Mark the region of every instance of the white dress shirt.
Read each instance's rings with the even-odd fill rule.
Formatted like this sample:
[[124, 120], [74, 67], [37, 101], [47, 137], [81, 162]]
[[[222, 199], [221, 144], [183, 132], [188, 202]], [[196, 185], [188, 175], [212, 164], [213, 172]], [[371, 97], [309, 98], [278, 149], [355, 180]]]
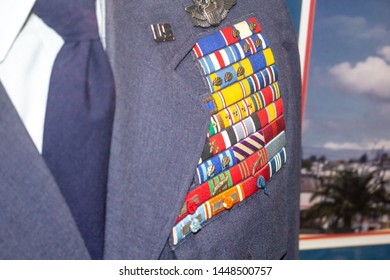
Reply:
[[[51, 74], [52, 69], [55, 59], [63, 44], [63, 39], [52, 29], [48, 26], [38, 17], [30, 12], [36, 0], [0, 0], [0, 80], [8, 94], [38, 151], [42, 153], [45, 114]], [[96, 11], [98, 20], [99, 32], [104, 46], [105, 38], [105, 0], [96, 0]]]

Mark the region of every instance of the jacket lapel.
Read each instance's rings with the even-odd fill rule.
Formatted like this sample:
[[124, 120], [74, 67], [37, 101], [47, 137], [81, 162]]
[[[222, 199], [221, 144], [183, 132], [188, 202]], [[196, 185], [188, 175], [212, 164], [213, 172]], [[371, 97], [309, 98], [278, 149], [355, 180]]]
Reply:
[[90, 258], [77, 227], [60, 191], [44, 162], [34, 145], [3, 87], [0, 82], [0, 137], [1, 141], [0, 152], [0, 209], [2, 209], [0, 213], [0, 248], [1, 256], [5, 258], [33, 259], [67, 259]]
[[[203, 96], [207, 91], [192, 57], [187, 57], [196, 40], [194, 31], [180, 1], [134, 1], [107, 1], [107, 51], [111, 61], [116, 85], [117, 104], [112, 144], [107, 205], [105, 259], [154, 259], [158, 258], [168, 238], [194, 176], [198, 160], [204, 145], [210, 117], [202, 103]], [[156, 43], [153, 39], [150, 24], [170, 23], [176, 38], [173, 42]]]

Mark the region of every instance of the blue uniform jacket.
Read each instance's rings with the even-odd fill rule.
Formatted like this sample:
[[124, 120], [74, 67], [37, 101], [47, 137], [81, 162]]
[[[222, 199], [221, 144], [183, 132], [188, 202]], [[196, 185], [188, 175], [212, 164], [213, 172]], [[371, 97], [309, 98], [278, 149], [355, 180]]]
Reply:
[[[299, 191], [301, 112], [300, 72], [297, 45], [287, 10], [282, 0], [238, 0], [220, 26], [205, 28], [193, 27], [184, 8], [193, 4], [192, 0], [165, 0], [151, 1], [107, 0], [107, 50], [113, 70], [116, 84], [116, 109], [111, 153], [106, 211], [104, 259], [276, 259], [297, 257], [299, 218]], [[254, 16], [262, 28], [262, 32], [272, 49], [278, 73], [280, 92], [284, 105], [287, 163], [267, 184], [269, 195], [259, 191], [247, 199], [205, 222], [199, 232], [190, 234], [178, 244], [174, 244], [172, 232], [186, 196], [198, 183], [194, 179], [210, 125], [210, 112], [203, 102], [210, 92], [200, 73], [192, 48], [198, 40], [214, 32], [242, 21]], [[0, 259], [86, 259], [90, 258], [79, 231], [60, 191], [41, 156], [37, 151], [6, 93], [0, 83]], [[150, 24], [170, 23], [176, 41], [157, 43], [153, 40]]]

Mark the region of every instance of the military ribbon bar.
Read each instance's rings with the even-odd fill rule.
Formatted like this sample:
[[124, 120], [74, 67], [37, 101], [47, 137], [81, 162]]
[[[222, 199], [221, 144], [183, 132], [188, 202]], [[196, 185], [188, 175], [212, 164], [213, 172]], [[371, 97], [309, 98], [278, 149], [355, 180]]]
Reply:
[[226, 108], [211, 116], [209, 135], [213, 135], [235, 124], [262, 109], [280, 98], [280, 93], [279, 86], [277, 82], [276, 82], [262, 90], [253, 94], [238, 102]]
[[263, 70], [229, 86], [214, 93], [210, 96], [204, 99], [204, 104], [205, 102], [207, 108], [214, 114], [254, 93], [263, 89], [270, 85], [278, 80], [278, 74], [275, 65], [271, 65]]
[[239, 23], [228, 27], [199, 39], [195, 46], [194, 46], [193, 50], [197, 58], [200, 58], [215, 51], [231, 45], [236, 43], [241, 40], [245, 39], [256, 33], [261, 33], [261, 28], [259, 24], [255, 18], [250, 18], [247, 20]]
[[217, 194], [235, 185], [251, 176], [260, 169], [285, 146], [285, 139], [280, 139], [283, 141], [272, 141], [279, 132], [284, 130], [284, 122], [282, 118], [283, 124], [276, 131], [272, 124], [264, 128], [264, 135], [268, 144], [263, 148], [243, 161], [200, 185], [189, 193], [186, 198], [182, 209], [179, 216], [176, 221], [177, 223], [188, 214], [193, 214], [196, 210], [198, 206]]
[[264, 36], [260, 33], [252, 36], [233, 45], [217, 51], [199, 59], [199, 62], [204, 75], [208, 75], [239, 61], [245, 58], [255, 54], [262, 50], [266, 49], [268, 47], [268, 43]]
[[206, 77], [208, 82], [211, 93], [213, 93], [237, 82], [242, 80], [263, 69], [274, 64], [274, 57], [272, 52], [270, 48], [266, 49], [240, 61], [211, 74]]
[[[235, 145], [210, 159], [204, 162], [197, 167], [197, 173], [200, 184], [206, 181], [233, 166], [236, 164], [241, 162], [262, 148], [267, 144], [265, 139], [263, 130], [261, 130], [252, 134]], [[280, 141], [285, 142], [285, 135], [283, 131], [271, 141]]]
[[284, 147], [279, 153], [275, 156], [259, 171], [253, 176], [247, 179], [241, 183], [221, 193], [205, 202], [197, 208], [194, 214], [188, 215], [174, 226], [172, 230], [173, 244], [176, 245], [191, 233], [197, 233], [201, 228], [205, 221], [219, 214], [224, 211], [229, 210], [236, 204], [253, 195], [260, 189], [264, 188], [264, 186], [259, 186], [257, 181], [261, 178], [264, 183], [268, 182], [271, 177], [279, 171], [286, 161], [286, 151]]

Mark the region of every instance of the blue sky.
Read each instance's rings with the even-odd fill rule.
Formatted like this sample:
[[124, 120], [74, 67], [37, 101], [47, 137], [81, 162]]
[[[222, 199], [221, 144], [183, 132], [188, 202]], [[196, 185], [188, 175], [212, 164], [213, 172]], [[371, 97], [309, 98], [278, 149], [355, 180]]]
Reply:
[[373, 150], [383, 148], [390, 152], [390, 0], [384, 0], [343, 0], [317, 0], [309, 76], [305, 116], [303, 132], [303, 147], [304, 157], [314, 154], [319, 155], [323, 154], [331, 159], [341, 159], [358, 158], [364, 153], [373, 154]]

